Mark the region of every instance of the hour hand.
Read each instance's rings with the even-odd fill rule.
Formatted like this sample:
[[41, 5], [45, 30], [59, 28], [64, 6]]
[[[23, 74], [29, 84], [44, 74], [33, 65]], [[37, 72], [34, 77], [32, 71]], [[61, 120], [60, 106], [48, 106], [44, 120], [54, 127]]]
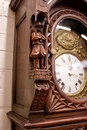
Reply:
[[[59, 68], [60, 66], [60, 70], [61, 69], [68, 73], [69, 76], [75, 76], [83, 80], [85, 79], [81, 77], [80, 77], [72, 72], [71, 70], [67, 69], [64, 67], [57, 64], [56, 64]], [[57, 73], [57, 72], [56, 71], [56, 73]]]
[[72, 73], [72, 75], [77, 77], [81, 79], [81, 80], [85, 80], [85, 79], [77, 75]]

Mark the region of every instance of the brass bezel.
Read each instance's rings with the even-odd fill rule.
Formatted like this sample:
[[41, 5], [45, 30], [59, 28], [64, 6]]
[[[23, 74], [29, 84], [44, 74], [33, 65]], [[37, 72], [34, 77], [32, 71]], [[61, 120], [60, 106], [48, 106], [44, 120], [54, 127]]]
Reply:
[[[84, 73], [84, 80], [80, 90], [72, 94], [63, 92], [69, 96], [76, 96], [78, 94], [84, 89], [86, 81], [86, 76], [84, 68], [83, 67]], [[77, 57], [76, 54], [74, 54], [69, 52], [65, 52], [64, 54], [64, 52], [60, 54], [55, 58], [57, 58], [61, 55], [65, 54], [69, 54], [73, 55], [81, 62], [80, 58]], [[60, 85], [59, 84], [59, 86], [60, 86]]]
[[[58, 35], [58, 37], [61, 33], [62, 32], [63, 34], [63, 31], [65, 32], [65, 31], [66, 30], [58, 30], [55, 34], [54, 37], [54, 39], [56, 47], [53, 49], [55, 49], [54, 53], [55, 51], [55, 58], [56, 58], [63, 54], [70, 54], [75, 56], [80, 62], [84, 59], [86, 59], [87, 59], [87, 55], [86, 54], [85, 58], [82, 57], [80, 52], [79, 54], [79, 49], [82, 49], [83, 46], [85, 49], [85, 43], [80, 36], [76, 33], [76, 35], [79, 39], [77, 40], [79, 40], [77, 46], [76, 44], [73, 48], [72, 46], [72, 49], [65, 48], [63, 47], [58, 43], [56, 42], [58, 41], [55, 41], [56, 36]], [[73, 97], [75, 97], [81, 93], [84, 89], [86, 85], [86, 80], [87, 82], [86, 77], [86, 71], [83, 67], [84, 73], [84, 79], [81, 89], [75, 93], [71, 94], [69, 93], [67, 93], [63, 92], [67, 95]], [[66, 31], [66, 32], [69, 32], [67, 33], [71, 32], [70, 33], [70, 34], [74, 32], [72, 31]], [[74, 33], [75, 35], [75, 32]]]

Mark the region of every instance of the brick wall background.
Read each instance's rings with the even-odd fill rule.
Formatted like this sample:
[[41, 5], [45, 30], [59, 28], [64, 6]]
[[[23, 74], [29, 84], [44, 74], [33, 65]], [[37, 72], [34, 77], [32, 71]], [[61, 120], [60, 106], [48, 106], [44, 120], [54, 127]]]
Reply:
[[9, 7], [10, 0], [0, 0], [0, 130], [11, 130], [11, 123], [6, 114], [7, 112], [11, 110], [11, 106], [12, 92], [12, 78], [13, 62], [13, 55], [14, 39], [14, 28], [15, 18], [15, 14]]

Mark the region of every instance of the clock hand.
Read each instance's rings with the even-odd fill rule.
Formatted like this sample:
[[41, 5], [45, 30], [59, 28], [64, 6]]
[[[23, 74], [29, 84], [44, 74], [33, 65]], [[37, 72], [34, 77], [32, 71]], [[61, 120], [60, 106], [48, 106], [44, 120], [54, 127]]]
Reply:
[[68, 69], [67, 69], [64, 67], [57, 64], [56, 64], [59, 68], [60, 66], [60, 70], [61, 69], [71, 74], [72, 74], [72, 71]]
[[[83, 80], [86, 80], [84, 78], [80, 77], [72, 72], [71, 70], [67, 69], [64, 67], [57, 64], [56, 64], [58, 67], [66, 72], [68, 72], [69, 76], [73, 76], [72, 75], [77, 77]], [[56, 73], [57, 73], [57, 72], [56, 71]]]
[[64, 67], [59, 65], [56, 63], [57, 66], [61, 69], [67, 72], [72, 72], [70, 71]]
[[78, 76], [78, 75], [72, 73], [72, 75], [77, 77], [82, 80], [86, 80], [85, 81], [87, 80], [83, 78]]

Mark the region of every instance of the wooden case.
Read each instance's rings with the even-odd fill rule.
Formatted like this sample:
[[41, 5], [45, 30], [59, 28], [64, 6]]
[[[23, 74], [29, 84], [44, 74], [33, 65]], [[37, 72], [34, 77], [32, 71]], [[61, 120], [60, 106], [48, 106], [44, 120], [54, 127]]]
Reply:
[[[74, 1], [66, 0], [31, 0], [33, 1], [27, 0], [11, 0], [10, 5], [11, 9], [15, 12], [15, 28], [14, 51], [14, 55], [13, 78], [13, 94], [12, 111], [7, 113], [8, 117], [12, 120], [12, 130], [38, 129], [49, 130], [87, 130], [87, 97], [83, 98], [85, 99], [78, 100], [71, 98], [62, 93], [60, 89], [57, 89], [57, 87], [54, 70], [54, 56], [51, 50], [54, 48], [53, 35], [54, 29], [56, 24], [65, 18], [70, 18], [78, 21], [84, 25], [87, 29], [87, 12], [86, 8], [87, 4], [86, 1], [80, 0], [72, 0]], [[39, 55], [35, 54], [35, 48], [37, 51]], [[40, 49], [42, 52], [41, 54], [39, 51]]]

